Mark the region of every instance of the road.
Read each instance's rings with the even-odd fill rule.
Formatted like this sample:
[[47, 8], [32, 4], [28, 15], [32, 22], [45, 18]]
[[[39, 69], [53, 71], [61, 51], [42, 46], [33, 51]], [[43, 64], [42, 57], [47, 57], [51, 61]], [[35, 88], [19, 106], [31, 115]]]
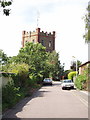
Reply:
[[52, 86], [44, 86], [35, 93], [34, 93], [32, 97], [28, 97], [24, 99], [19, 103], [12, 109], [7, 112], [4, 116], [4, 118], [88, 118], [88, 97], [87, 95], [76, 90], [62, 90], [61, 87], [60, 82], [54, 82]]

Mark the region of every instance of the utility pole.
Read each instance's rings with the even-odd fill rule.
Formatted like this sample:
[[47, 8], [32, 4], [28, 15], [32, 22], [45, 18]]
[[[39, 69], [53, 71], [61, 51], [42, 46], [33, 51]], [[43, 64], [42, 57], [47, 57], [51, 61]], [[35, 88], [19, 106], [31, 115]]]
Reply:
[[77, 70], [78, 72], [77, 67], [77, 60], [75, 56], [72, 56], [72, 58], [74, 58], [76, 62], [76, 79], [77, 77]]

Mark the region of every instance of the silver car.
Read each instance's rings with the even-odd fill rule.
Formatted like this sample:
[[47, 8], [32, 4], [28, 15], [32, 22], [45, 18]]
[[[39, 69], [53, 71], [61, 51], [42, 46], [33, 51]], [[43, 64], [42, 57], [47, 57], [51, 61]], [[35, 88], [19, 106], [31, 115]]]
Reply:
[[43, 85], [52, 85], [52, 79], [50, 78], [45, 78], [43, 81]]

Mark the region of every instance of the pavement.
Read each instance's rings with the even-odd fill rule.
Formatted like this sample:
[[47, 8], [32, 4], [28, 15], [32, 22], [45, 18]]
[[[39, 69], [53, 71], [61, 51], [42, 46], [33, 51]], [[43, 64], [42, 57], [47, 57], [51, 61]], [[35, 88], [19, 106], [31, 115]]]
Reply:
[[87, 91], [80, 90], [80, 92], [81, 92], [89, 96], [90, 96], [90, 93]]

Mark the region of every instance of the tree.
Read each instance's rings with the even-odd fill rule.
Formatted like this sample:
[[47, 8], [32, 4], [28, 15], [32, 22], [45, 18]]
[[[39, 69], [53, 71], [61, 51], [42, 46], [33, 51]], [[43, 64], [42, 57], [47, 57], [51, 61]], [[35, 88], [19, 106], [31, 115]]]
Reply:
[[84, 36], [83, 37], [85, 38], [85, 42], [90, 42], [90, 3], [89, 1], [87, 9], [88, 13], [86, 14], [84, 18], [85, 24], [85, 28], [86, 32]]
[[25, 63], [29, 65], [29, 67], [30, 75], [35, 77], [36, 75], [37, 82], [39, 79], [39, 82], [44, 75], [45, 75], [46, 65], [47, 54], [46, 49], [45, 47], [38, 43], [36, 44], [34, 44], [30, 42], [27, 42], [25, 47], [20, 49], [19, 52], [19, 54], [15, 57], [11, 58], [14, 60], [11, 60], [12, 62], [17, 63]]
[[12, 0], [0, 0], [0, 6], [3, 10], [3, 14], [6, 14], [4, 15], [9, 16], [11, 8], [10, 10], [10, 8], [6, 8], [11, 5], [12, 5]]
[[64, 78], [67, 79], [68, 79], [68, 75], [71, 71], [72, 73], [72, 70], [65, 70], [64, 74]]
[[[71, 67], [70, 65], [72, 71], [76, 71], [76, 61], [72, 61], [71, 63]], [[77, 70], [79, 70], [79, 66], [83, 63], [81, 61], [77, 60]]]
[[0, 71], [2, 71], [3, 64], [4, 65], [6, 65], [8, 63], [8, 59], [9, 59], [5, 53], [4, 54], [3, 50], [0, 49]]
[[[39, 43], [33, 44], [35, 43], [29, 42], [27, 42], [25, 46], [25, 47], [20, 49], [18, 55], [16, 56], [12, 56], [14, 57], [9, 58], [8, 63], [4, 66], [3, 67], [3, 71], [8, 72], [15, 72], [13, 71], [17, 72], [19, 68], [24, 67], [24, 65], [28, 65], [29, 67], [29, 76], [30, 80], [34, 79], [32, 80], [38, 83], [41, 82], [42, 82], [43, 79], [49, 77], [51, 77], [55, 79], [59, 79], [60, 81], [60, 77], [63, 76], [64, 70], [64, 66], [61, 65], [59, 58], [59, 54], [54, 51], [52, 53], [48, 52], [46, 52], [46, 48]], [[18, 65], [20, 64], [21, 66]]]
[[59, 59], [59, 54], [55, 52], [57, 51], [55, 51], [51, 52], [53, 53], [48, 53], [48, 57], [47, 61], [49, 68], [49, 76], [56, 80], [59, 79], [60, 81], [60, 77], [63, 76], [64, 69], [63, 66], [62, 67]]

